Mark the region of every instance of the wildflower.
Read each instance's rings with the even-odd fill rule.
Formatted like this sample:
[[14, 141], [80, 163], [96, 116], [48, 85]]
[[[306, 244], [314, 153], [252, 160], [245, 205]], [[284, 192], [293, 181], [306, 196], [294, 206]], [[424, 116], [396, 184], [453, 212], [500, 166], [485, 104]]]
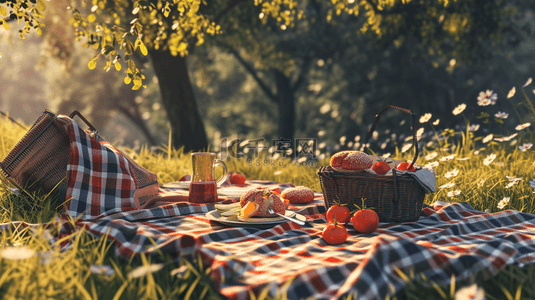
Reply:
[[391, 156], [391, 153], [389, 152], [382, 155], [382, 157], [386, 159], [387, 158]]
[[448, 198], [449, 197], [453, 197], [458, 195], [462, 193], [461, 192], [460, 190], [454, 190], [456, 191], [451, 191], [447, 193]]
[[508, 117], [508, 113], [502, 112], [497, 112], [495, 115], [496, 118], [505, 119]]
[[517, 181], [512, 181], [508, 183], [505, 187], [506, 189], [510, 188], [519, 182]]
[[507, 100], [508, 99], [514, 96], [516, 92], [516, 88], [514, 86], [509, 92], [507, 96]]
[[443, 175], [447, 178], [449, 178], [454, 177], [458, 175], [459, 171], [458, 169], [455, 169], [453, 170], [445, 173], [447, 174]]
[[0, 252], [0, 257], [4, 259], [13, 260], [22, 260], [30, 258], [34, 256], [35, 255], [35, 251], [24, 246], [15, 247], [11, 246], [4, 249]]
[[276, 176], [281, 174], [283, 172], [280, 170], [276, 171], [274, 173], [275, 177]]
[[439, 159], [441, 161], [449, 161], [453, 159], [456, 155], [457, 154], [451, 154], [453, 155], [445, 156]]
[[152, 264], [150, 265], [146, 265], [140, 266], [136, 268], [129, 272], [128, 277], [131, 278], [137, 278], [149, 275], [150, 274], [160, 271], [164, 266], [164, 264]]
[[526, 123], [518, 125], [514, 128], [518, 131], [526, 128], [530, 126], [532, 124], [528, 123]]
[[403, 153], [407, 151], [411, 148], [412, 144], [408, 143], [406, 144], [404, 144], [402, 148], [402, 151], [401, 152]]
[[510, 181], [521, 181], [524, 179], [522, 178], [518, 178], [510, 176], [506, 176], [506, 178]]
[[485, 293], [483, 289], [478, 287], [477, 284], [473, 284], [470, 286], [461, 288], [455, 293], [454, 300], [484, 300], [485, 298]]
[[470, 131], [477, 131], [479, 129], [480, 125], [478, 124], [472, 124], [474, 125], [470, 125], [468, 129]]
[[475, 155], [479, 155], [480, 154], [480, 150], [476, 150], [472, 153]]
[[506, 140], [506, 138], [505, 137], [502, 137], [498, 138], [494, 138], [493, 140], [500, 142], [502, 142]]
[[438, 125], [440, 121], [440, 119], [435, 120], [432, 124], [434, 125]]
[[528, 78], [526, 82], [523, 86], [524, 87], [525, 87], [531, 84], [532, 82], [532, 78], [530, 78], [532, 77]]
[[457, 158], [457, 160], [461, 161], [465, 161], [470, 159], [470, 157], [465, 157], [463, 158]]
[[515, 133], [507, 137], [502, 138], [504, 139], [504, 141], [508, 141], [517, 136], [518, 134], [519, 133]]
[[488, 165], [493, 162], [496, 157], [496, 154], [491, 154], [487, 156], [483, 162], [484, 165]]
[[488, 135], [484, 138], [483, 138], [482, 142], [485, 143], [486, 143], [492, 140], [493, 138], [493, 134], [490, 134]]
[[321, 130], [317, 133], [319, 138], [320, 137], [321, 137], [325, 135], [327, 133], [323, 130]]
[[417, 139], [421, 139], [420, 138], [424, 132], [424, 128], [422, 127], [423, 128], [419, 128], [416, 134], [417, 135]]
[[425, 156], [425, 159], [428, 160], [434, 159], [438, 154], [437, 152], [433, 152]]
[[459, 105], [451, 112], [455, 115], [457, 115], [464, 111], [466, 107], [466, 103], [465, 105], [464, 103]]
[[500, 209], [506, 208], [504, 207], [509, 204], [510, 198], [511, 197], [505, 197], [499, 202], [497, 207]]
[[478, 105], [483, 106], [479, 104], [487, 99], [489, 102], [489, 104], [495, 104], [495, 103], [497, 99], [497, 94], [492, 91], [487, 89], [486, 92], [481, 91], [477, 99], [478, 101]]
[[107, 265], [92, 265], [90, 268], [90, 272], [94, 274], [103, 275], [107, 277], [112, 277], [110, 276], [114, 275], [115, 271], [114, 269]]
[[422, 116], [421, 116], [419, 121], [421, 122], [419, 123], [425, 123], [429, 121], [432, 116], [432, 114], [431, 113], [427, 113], [425, 114]]
[[531, 143], [525, 143], [521, 146], [519, 146], [519, 148], [521, 151], [525, 151], [531, 148], [534, 145]]
[[456, 185], [455, 184], [454, 182], [450, 182], [448, 183], [447, 183], [438, 187], [441, 189], [446, 188], [450, 188]]
[[488, 99], [483, 99], [485, 100], [480, 101], [479, 100], [477, 104], [480, 106], [487, 106], [493, 103], [492, 102], [492, 101]]
[[437, 161], [433, 162], [432, 162], [425, 165], [424, 167], [428, 168], [428, 169], [436, 167], [439, 165], [439, 162]]

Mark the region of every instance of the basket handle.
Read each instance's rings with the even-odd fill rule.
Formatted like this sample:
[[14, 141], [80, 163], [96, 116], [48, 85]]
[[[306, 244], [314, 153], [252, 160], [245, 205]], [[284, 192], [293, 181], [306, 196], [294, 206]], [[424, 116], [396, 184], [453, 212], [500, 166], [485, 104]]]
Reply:
[[73, 119], [76, 115], [77, 116], [84, 121], [85, 124], [89, 126], [89, 129], [93, 132], [97, 133], [98, 132], [94, 126], [84, 117], [82, 115], [79, 111], [75, 110], [69, 115], [69, 118]]
[[382, 113], [391, 108], [393, 108], [406, 113], [411, 114], [412, 118], [413, 141], [413, 145], [415, 149], [415, 155], [413, 161], [407, 169], [411, 168], [417, 160], [419, 153], [418, 145], [416, 135], [416, 116], [411, 110], [403, 108], [397, 106], [389, 105], [378, 113], [376, 114], [374, 122], [370, 128], [364, 141], [364, 152], [368, 148], [367, 146], [368, 142], [376, 128], [378, 122]]

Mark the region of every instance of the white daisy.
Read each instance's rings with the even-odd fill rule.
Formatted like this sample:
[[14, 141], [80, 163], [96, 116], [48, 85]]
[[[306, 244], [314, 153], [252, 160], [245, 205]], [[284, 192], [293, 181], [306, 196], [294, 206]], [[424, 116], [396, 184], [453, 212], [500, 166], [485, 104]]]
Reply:
[[455, 184], [454, 182], [450, 182], [448, 183], [447, 183], [438, 187], [441, 189], [446, 188], [450, 188], [456, 185]]
[[510, 181], [522, 181], [523, 179], [524, 178], [520, 178], [509, 176], [504, 176]]
[[131, 278], [137, 278], [141, 277], [160, 271], [164, 266], [164, 264], [153, 264], [149, 265], [145, 265], [137, 267], [131, 271], [129, 272], [128, 277]]
[[412, 146], [412, 144], [408, 143], [406, 144], [404, 144], [401, 151], [403, 153], [409, 150]]
[[514, 86], [509, 92], [507, 96], [507, 100], [508, 99], [514, 96], [516, 92], [516, 88]]
[[507, 139], [505, 137], [501, 137], [499, 138], [494, 138], [493, 140], [500, 142], [503, 142]]
[[432, 124], [434, 125], [438, 125], [440, 121], [440, 119], [435, 120]]
[[509, 204], [510, 198], [511, 197], [505, 197], [499, 202], [497, 207], [500, 209], [502, 209]]
[[433, 152], [425, 156], [426, 161], [427, 160], [431, 160], [435, 158], [438, 154], [437, 152]]
[[483, 138], [482, 142], [485, 143], [486, 143], [492, 140], [493, 138], [493, 134], [490, 134], [488, 135], [484, 138]]
[[507, 118], [509, 114], [504, 112], [497, 112], [495, 115], [496, 118], [505, 119]]
[[454, 170], [447, 172], [446, 173], [444, 176], [446, 177], [444, 178], [449, 178], [454, 177], [458, 175], [459, 171], [458, 169], [454, 169]]
[[483, 289], [478, 287], [477, 284], [473, 284], [470, 286], [461, 288], [455, 293], [454, 300], [484, 300], [485, 298], [485, 293]]
[[275, 177], [276, 176], [281, 174], [283, 172], [280, 170], [276, 171], [274, 173]]
[[523, 145], [519, 146], [519, 148], [521, 151], [525, 151], [530, 149], [533, 145], [532, 143], [524, 143]]
[[451, 155], [442, 157], [438, 160], [443, 161], [449, 161], [453, 159], [456, 155], [457, 154], [453, 154]]
[[434, 161], [434, 162], [429, 163], [424, 166], [425, 167], [429, 169], [431, 169], [438, 166], [439, 164], [439, 162], [438, 161]]
[[508, 183], [505, 187], [506, 189], [510, 188], [519, 182], [517, 181], [512, 181]]
[[109, 277], [110, 277], [115, 274], [115, 270], [111, 267], [107, 265], [92, 265], [90, 268], [90, 272], [94, 274], [103, 275]]
[[496, 154], [491, 154], [487, 156], [483, 162], [484, 165], [488, 165], [493, 162], [496, 157]]
[[424, 115], [420, 117], [419, 121], [421, 122], [419, 123], [425, 123], [429, 121], [432, 116], [432, 114], [431, 113], [428, 113], [424, 114]]
[[459, 105], [451, 112], [455, 115], [457, 115], [464, 111], [466, 107], [466, 103], [465, 105], [464, 103]]
[[524, 129], [530, 126], [531, 124], [529, 123], [526, 123], [518, 125], [514, 128], [519, 131], [520, 130]]
[[528, 78], [526, 82], [523, 86], [524, 87], [526, 87], [532, 83], [532, 78], [530, 78], [532, 77]]
[[504, 136], [504, 141], [509, 141], [518, 135], [518, 133], [515, 133], [509, 136], [505, 137]]
[[453, 197], [461, 194], [461, 191], [459, 190], [454, 190], [456, 191], [451, 191], [447, 193], [448, 198], [449, 197]]
[[478, 124], [473, 124], [469, 126], [468, 130], [471, 131], [477, 131], [479, 129], [480, 125]]
[[24, 246], [20, 246], [16, 247], [12, 246], [11, 246], [4, 248], [0, 253], [0, 257], [4, 259], [11, 260], [22, 260], [30, 258], [34, 256], [35, 255], [35, 251]]
[[475, 155], [479, 155], [480, 154], [480, 150], [476, 150], [472, 153]]
[[455, 160], [464, 161], [468, 160], [471, 158], [469, 157], [465, 157], [463, 158], [458, 158]]
[[481, 91], [477, 99], [479, 103], [480, 102], [485, 100], [489, 100], [490, 101], [489, 105], [491, 103], [495, 103], [497, 99], [497, 94], [495, 93], [491, 90], [486, 90], [486, 92]]

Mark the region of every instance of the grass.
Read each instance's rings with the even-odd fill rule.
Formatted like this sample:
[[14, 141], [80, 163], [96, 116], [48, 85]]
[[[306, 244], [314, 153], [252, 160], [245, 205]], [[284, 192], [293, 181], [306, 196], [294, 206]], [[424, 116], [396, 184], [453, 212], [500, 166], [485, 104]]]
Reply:
[[[176, 264], [161, 257], [152, 262], [146, 257], [134, 260], [116, 257], [106, 237], [94, 238], [82, 229], [52, 244], [48, 243], [48, 236], [55, 233], [38, 225], [35, 230], [20, 230], [15, 223], [0, 236], [0, 279], [0, 297], [7, 299], [53, 298], [58, 299], [217, 299], [223, 298], [213, 287], [208, 269], [194, 258]], [[437, 191], [426, 196], [425, 203], [429, 204], [439, 199], [454, 202], [467, 202], [478, 210], [495, 212], [506, 209], [513, 209], [528, 213], [535, 213], [535, 198], [534, 189], [529, 183], [535, 176], [535, 156], [532, 148], [524, 151], [518, 148], [533, 139], [534, 135], [530, 127], [515, 131], [518, 135], [506, 141], [484, 139], [488, 134], [479, 135], [467, 129], [460, 131], [441, 129], [430, 121], [419, 124], [430, 133], [422, 135], [419, 165], [435, 163]], [[252, 166], [244, 159], [226, 159], [229, 171], [242, 173], [247, 178], [261, 179], [307, 186], [317, 191], [322, 191], [316, 172], [318, 167], [329, 163], [329, 153], [325, 153], [315, 166], [299, 166], [289, 159], [283, 160], [281, 165]], [[535, 299], [535, 267], [532, 263], [523, 267], [509, 266], [493, 277], [486, 274], [478, 274], [474, 281], [489, 299]], [[52, 197], [34, 197], [13, 194], [7, 184], [0, 182], [0, 222], [23, 221], [29, 223], [55, 222], [56, 212], [51, 206]], [[175, 181], [189, 172], [191, 165], [190, 155], [168, 145], [151, 152], [146, 147], [137, 152], [127, 149], [121, 149], [141, 165], [157, 174], [161, 183]], [[401, 299], [454, 299], [456, 293], [462, 286], [440, 286], [416, 274], [405, 274], [408, 287], [394, 298]], [[3, 118], [0, 122], [0, 154], [3, 158], [26, 131]], [[412, 150], [402, 152], [398, 146], [392, 156], [398, 159], [412, 160]], [[73, 240], [72, 246], [65, 251], [59, 252], [66, 239]], [[465, 116], [455, 115], [468, 129], [470, 124]], [[529, 110], [523, 122], [535, 116]], [[495, 138], [511, 136], [511, 132], [493, 136]], [[506, 176], [523, 179], [510, 181]], [[283, 292], [275, 299], [285, 299]], [[514, 124], [509, 124], [507, 128], [514, 128]], [[497, 155], [491, 162], [491, 155]], [[267, 295], [259, 297], [269, 299]]]

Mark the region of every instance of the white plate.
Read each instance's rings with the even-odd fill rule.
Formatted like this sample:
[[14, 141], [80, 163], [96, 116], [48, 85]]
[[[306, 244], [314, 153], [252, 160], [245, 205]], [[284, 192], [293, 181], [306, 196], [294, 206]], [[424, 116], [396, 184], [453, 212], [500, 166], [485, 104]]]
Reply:
[[[272, 226], [291, 221], [285, 219], [281, 217], [265, 218], [250, 218], [251, 222], [246, 222], [228, 218], [220, 215], [220, 214], [217, 210], [213, 210], [205, 214], [206, 218], [212, 221], [215, 221], [228, 226], [234, 226], [255, 227], [259, 228], [272, 227]], [[286, 210], [285, 215], [287, 216], [291, 216], [302, 221], [306, 221], [306, 216], [296, 213], [292, 211]], [[267, 222], [266, 219], [273, 219]]]

